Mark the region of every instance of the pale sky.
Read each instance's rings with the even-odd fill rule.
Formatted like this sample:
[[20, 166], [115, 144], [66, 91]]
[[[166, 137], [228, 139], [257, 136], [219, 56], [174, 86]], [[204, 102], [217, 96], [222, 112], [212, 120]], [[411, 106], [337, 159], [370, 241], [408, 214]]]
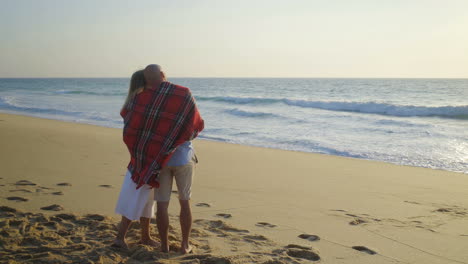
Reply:
[[468, 0], [208, 0], [14, 0], [0, 0], [0, 77], [129, 77], [132, 72], [151, 63], [159, 63], [169, 77], [373, 77], [468, 78]]

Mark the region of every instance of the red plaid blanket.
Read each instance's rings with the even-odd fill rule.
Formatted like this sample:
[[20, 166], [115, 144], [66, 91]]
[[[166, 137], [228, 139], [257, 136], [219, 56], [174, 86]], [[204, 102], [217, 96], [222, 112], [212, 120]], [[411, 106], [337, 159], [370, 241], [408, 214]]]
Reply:
[[196, 106], [195, 101], [188, 88], [167, 82], [164, 82], [158, 87], [147, 89], [136, 95], [120, 113], [124, 120], [123, 139], [131, 155], [131, 159], [127, 167], [132, 175], [132, 179], [137, 185], [137, 189], [146, 183], [154, 187], [159, 188], [159, 183], [157, 178], [161, 169], [165, 166], [177, 146], [187, 141], [195, 138], [204, 128], [204, 122]]

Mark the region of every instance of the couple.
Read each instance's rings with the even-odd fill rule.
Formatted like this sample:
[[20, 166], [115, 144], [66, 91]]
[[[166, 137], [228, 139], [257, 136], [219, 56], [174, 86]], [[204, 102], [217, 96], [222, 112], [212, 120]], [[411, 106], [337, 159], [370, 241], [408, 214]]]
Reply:
[[169, 222], [168, 209], [174, 177], [177, 185], [180, 207], [180, 222], [182, 234], [181, 253], [189, 253], [193, 250], [189, 243], [192, 220], [190, 203], [192, 179], [197, 161], [191, 141], [204, 129], [204, 122], [199, 113], [193, 97], [189, 89], [166, 81], [165, 75], [158, 64], [150, 64], [143, 70], [136, 71], [131, 78], [128, 95], [120, 114], [124, 120], [123, 139], [130, 153], [131, 158], [118, 200], [115, 212], [123, 216], [118, 228], [118, 234], [112, 246], [127, 248], [125, 236], [133, 220], [140, 220], [141, 230], [141, 239], [140, 243], [156, 247], [160, 245], [150, 237], [150, 218], [154, 215], [154, 203], [157, 203], [156, 221], [160, 239], [162, 252], [169, 252], [169, 244], [168, 240]]

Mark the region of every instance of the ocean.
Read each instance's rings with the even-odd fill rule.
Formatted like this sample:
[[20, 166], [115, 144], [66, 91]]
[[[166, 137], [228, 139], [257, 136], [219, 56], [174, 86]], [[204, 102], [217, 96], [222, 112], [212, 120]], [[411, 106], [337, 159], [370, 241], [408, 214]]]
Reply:
[[[217, 141], [279, 149], [327, 154], [459, 172], [468, 173], [468, 79], [338, 79], [316, 78], [170, 78], [171, 82], [189, 87], [192, 91], [205, 121], [205, 130], [201, 133], [200, 138]], [[0, 112], [17, 114], [118, 128], [123, 126], [119, 111], [128, 90], [129, 78], [63, 78], [46, 79], [0, 79]]]

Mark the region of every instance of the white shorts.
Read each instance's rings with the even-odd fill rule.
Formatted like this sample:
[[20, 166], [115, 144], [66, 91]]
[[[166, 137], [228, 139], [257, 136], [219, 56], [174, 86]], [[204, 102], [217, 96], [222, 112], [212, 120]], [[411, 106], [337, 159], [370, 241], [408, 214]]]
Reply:
[[137, 184], [133, 182], [131, 178], [131, 174], [127, 169], [127, 171], [115, 209], [115, 213], [122, 215], [131, 220], [139, 220], [140, 217], [151, 218], [155, 216], [155, 210], [154, 191], [158, 189], [152, 189], [149, 185], [145, 184], [138, 189], [136, 189]]

